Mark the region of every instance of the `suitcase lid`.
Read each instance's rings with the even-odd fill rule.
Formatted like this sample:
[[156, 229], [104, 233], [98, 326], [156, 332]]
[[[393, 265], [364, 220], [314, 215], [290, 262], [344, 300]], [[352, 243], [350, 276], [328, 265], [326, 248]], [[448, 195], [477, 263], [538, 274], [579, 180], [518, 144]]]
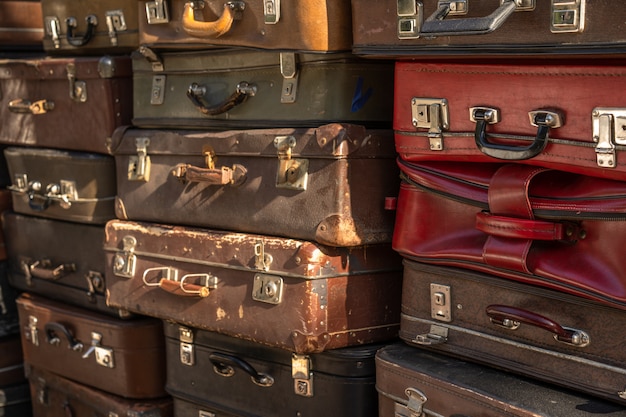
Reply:
[[118, 55], [112, 56], [107, 55], [103, 56], [67, 57], [54, 57], [46, 56], [11, 59], [13, 58], [0, 59], [0, 80], [24, 79], [29, 80], [64, 80], [70, 84], [73, 80], [127, 78], [131, 76], [132, 67], [130, 57], [125, 55]]

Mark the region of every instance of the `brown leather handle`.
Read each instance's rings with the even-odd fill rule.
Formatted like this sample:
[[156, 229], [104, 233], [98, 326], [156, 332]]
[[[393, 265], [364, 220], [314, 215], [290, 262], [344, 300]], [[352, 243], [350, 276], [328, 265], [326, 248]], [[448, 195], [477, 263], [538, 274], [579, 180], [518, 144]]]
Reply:
[[206, 88], [196, 83], [192, 83], [187, 90], [186, 95], [196, 108], [202, 113], [209, 116], [216, 116], [227, 112], [231, 110], [235, 107], [241, 104], [250, 96], [254, 96], [256, 93], [256, 86], [245, 81], [241, 81], [236, 87], [234, 92], [227, 98], [225, 100], [214, 106], [208, 106], [204, 101], [203, 97], [206, 92]]
[[188, 297], [197, 297], [204, 298], [210, 295], [210, 290], [208, 287], [194, 284], [186, 283], [179, 281], [175, 281], [163, 278], [159, 282], [159, 287], [165, 291], [174, 295]]
[[29, 272], [31, 276], [42, 279], [51, 280], [57, 280], [77, 270], [74, 264], [63, 264], [56, 266], [51, 266], [50, 262], [46, 260], [41, 261], [36, 261], [32, 263], [27, 266]]
[[245, 3], [242, 1], [230, 1], [224, 4], [222, 15], [216, 20], [211, 22], [197, 21], [195, 15], [195, 10], [204, 8], [204, 1], [189, 1], [184, 4], [184, 8], [182, 16], [182, 25], [185, 32], [191, 36], [202, 38], [217, 38], [227, 33], [231, 28], [234, 21], [240, 18], [241, 13], [245, 8]]
[[43, 114], [54, 109], [54, 102], [43, 99], [32, 102], [28, 100], [24, 99], [14, 99], [9, 102], [8, 107], [10, 112], [17, 113], [29, 113], [34, 115]]
[[171, 172], [173, 176], [184, 182], [200, 182], [212, 185], [228, 185], [237, 186], [242, 184], [246, 180], [247, 170], [243, 165], [238, 164], [234, 164], [232, 168], [226, 167], [222, 167], [213, 169], [197, 167], [189, 164], [180, 163]]
[[495, 305], [489, 305], [486, 309], [486, 313], [492, 323], [511, 329], [517, 329], [520, 323], [522, 323], [541, 328], [552, 333], [557, 341], [580, 347], [588, 345], [590, 341], [587, 333], [583, 331], [564, 327], [555, 321], [536, 313], [523, 309], [511, 306], [493, 304]]
[[488, 234], [501, 237], [523, 239], [552, 241], [575, 240], [578, 236], [578, 228], [575, 224], [554, 222], [530, 219], [523, 219], [505, 216], [499, 216], [491, 214], [487, 212], [480, 212], [476, 214], [476, 229]]

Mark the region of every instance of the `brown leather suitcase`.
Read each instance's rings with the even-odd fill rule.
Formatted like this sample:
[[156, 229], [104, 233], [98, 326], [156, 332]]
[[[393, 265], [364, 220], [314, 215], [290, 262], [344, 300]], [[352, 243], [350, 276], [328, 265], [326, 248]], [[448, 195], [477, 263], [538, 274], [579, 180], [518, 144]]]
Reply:
[[392, 132], [388, 130], [373, 130], [353, 125], [331, 124], [309, 129], [264, 129], [220, 131], [198, 131], [125, 129], [120, 145], [113, 151], [117, 168], [116, 218], [160, 223], [188, 225], [309, 240], [332, 246], [354, 246], [391, 241], [394, 222], [394, 211], [385, 209], [386, 198], [397, 195], [399, 183]]
[[27, 382], [0, 387], [0, 415], [10, 417], [32, 417], [32, 407], [30, 389], [28, 381]]
[[127, 318], [131, 315], [127, 311], [107, 306], [105, 298], [106, 283], [104, 278], [105, 266], [104, 252], [102, 246], [104, 239], [104, 226], [68, 222], [25, 215], [6, 210], [2, 215], [3, 229], [10, 244], [8, 248], [9, 282], [16, 289], [38, 294], [87, 309], [100, 312], [120, 318]]
[[103, 224], [115, 217], [114, 202], [116, 193], [115, 162], [112, 156], [93, 153], [68, 151], [44, 148], [18, 147], [7, 147], [4, 151], [12, 184], [8, 187], [12, 195], [12, 207], [15, 212], [53, 219], [92, 224]]
[[[419, 416], [478, 416], [501, 417], [587, 417], [593, 415], [620, 417], [626, 416], [626, 410], [622, 406], [574, 391], [561, 388], [492, 368], [415, 348], [402, 343], [395, 343], [381, 348], [376, 355], [376, 383], [379, 399], [379, 417]], [[578, 374], [583, 379], [585, 374]]]
[[[0, 213], [1, 213], [12, 208], [12, 195], [11, 191], [5, 188], [0, 188]], [[0, 261], [3, 261], [7, 259], [6, 242], [4, 236], [0, 231]], [[7, 176], [8, 179], [8, 173]]]
[[40, 368], [27, 365], [30, 391], [32, 399], [33, 417], [106, 417], [122, 416], [135, 417], [173, 417], [172, 400], [169, 396], [155, 399], [128, 399], [86, 386]]
[[41, 2], [38, 0], [0, 0], [0, 49], [4, 51], [12, 50], [17, 51], [38, 51], [43, 49], [43, 22]]
[[396, 336], [399, 310], [402, 275], [399, 257], [388, 244], [343, 248], [331, 248], [305, 241], [267, 236], [169, 225], [113, 220], [107, 223], [105, 234], [107, 301], [109, 305], [145, 315], [178, 322], [190, 327], [213, 331], [300, 353], [320, 352], [325, 350], [387, 340]]
[[538, 57], [542, 59], [566, 56], [601, 58], [609, 55], [624, 54], [626, 23], [620, 10], [622, 4], [620, 0], [467, 0], [458, 1], [414, 0], [356, 0], [352, 2], [354, 53], [374, 57], [396, 58], [461, 57]]
[[626, 317], [624, 311], [564, 293], [461, 269], [428, 265], [405, 260], [403, 286], [400, 337], [414, 346], [462, 358], [565, 387], [626, 405], [626, 355], [623, 349], [621, 336]]
[[[22, 350], [21, 339], [19, 332], [19, 328], [16, 328], [17, 332], [12, 334], [0, 336], [0, 364], [0, 388], [9, 386], [18, 385], [26, 382]], [[2, 398], [0, 394], [0, 406]]]
[[167, 361], [167, 391], [174, 397], [174, 412], [177, 417], [193, 417], [209, 415], [227, 415], [269, 417], [280, 416], [298, 416], [303, 417], [326, 416], [377, 417], [377, 397], [375, 389], [375, 372], [374, 354], [384, 344], [374, 344], [336, 349], [309, 355], [296, 355], [286, 350], [267, 346], [209, 331], [194, 329], [169, 322], [165, 325]]
[[45, 33], [43, 39], [43, 47], [46, 52], [52, 54], [78, 55], [87, 54], [122, 54], [130, 52], [139, 46], [138, 25], [138, 9], [135, 3], [123, 0], [97, 0], [87, 1], [65, 0], [41, 0], [41, 4]]
[[161, 48], [178, 49], [176, 48], [245, 47], [274, 50], [323, 51], [350, 51], [352, 36], [350, 2], [345, 0], [257, 0], [224, 2], [215, 0], [201, 1], [168, 0], [140, 0], [139, 35], [141, 44]]
[[122, 320], [29, 293], [22, 293], [17, 300], [20, 322], [24, 362], [36, 367], [103, 391], [123, 397], [140, 399], [161, 397], [165, 395], [165, 362], [163, 329], [161, 321], [146, 317], [136, 318], [132, 320]]
[[37, 57], [0, 59], [0, 140], [2, 144], [40, 147], [101, 153], [108, 153], [107, 140], [119, 125], [130, 123], [132, 111], [132, 92], [131, 61], [127, 55], [96, 57]]
[[236, 128], [315, 127], [335, 121], [369, 126], [390, 128], [393, 108], [393, 62], [360, 59], [349, 53], [299, 53], [279, 51], [263, 51], [241, 48], [194, 51], [154, 51], [144, 46], [132, 54], [133, 76], [133, 125], [144, 128]]

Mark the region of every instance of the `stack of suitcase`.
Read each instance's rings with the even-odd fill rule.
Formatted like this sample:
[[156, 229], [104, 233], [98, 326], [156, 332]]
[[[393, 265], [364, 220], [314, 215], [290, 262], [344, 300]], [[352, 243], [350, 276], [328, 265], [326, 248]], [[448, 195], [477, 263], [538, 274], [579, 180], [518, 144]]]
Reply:
[[624, 20], [615, 1], [508, 0], [478, 1], [364, 1], [353, 1], [354, 53], [361, 56], [395, 61], [394, 136], [402, 182], [398, 196], [393, 247], [403, 257], [404, 273], [399, 343], [382, 348], [375, 356], [381, 416], [430, 415], [626, 415], [626, 362], [621, 325], [626, 318], [626, 270], [619, 244], [626, 212], [626, 178], [623, 159], [624, 111]]

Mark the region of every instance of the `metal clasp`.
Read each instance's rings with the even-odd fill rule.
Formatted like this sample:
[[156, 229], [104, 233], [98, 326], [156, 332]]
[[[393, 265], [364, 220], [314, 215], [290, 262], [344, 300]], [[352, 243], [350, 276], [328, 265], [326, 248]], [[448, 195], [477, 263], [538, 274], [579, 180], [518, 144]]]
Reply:
[[405, 390], [405, 394], [408, 398], [407, 407], [411, 417], [421, 417], [426, 415], [424, 411], [424, 406], [428, 399], [425, 394], [416, 388], [411, 387], [406, 389]]
[[595, 150], [597, 157], [597, 165], [601, 167], [610, 168], [615, 168], [617, 163], [616, 158], [616, 145], [626, 145], [626, 108], [606, 108], [598, 107], [593, 109], [592, 114], [592, 133], [593, 141], [597, 143]]
[[264, 20], [265, 24], [276, 24], [280, 19], [280, 0], [263, 0], [264, 16]]
[[191, 329], [186, 327], [180, 326], [179, 329], [180, 353], [179, 357], [182, 364], [189, 366], [193, 366], [195, 364], [194, 345], [193, 346], [194, 339], [194, 335]]
[[585, 24], [585, 8], [586, 0], [551, 0], [551, 24], [550, 29], [552, 33], [560, 33], [583, 32]]
[[431, 306], [431, 317], [437, 320], [448, 322], [452, 321], [451, 306], [451, 301], [450, 286], [432, 283], [430, 284]]
[[428, 129], [429, 146], [430, 150], [437, 151], [443, 150], [443, 130], [449, 129], [449, 107], [446, 99], [434, 98], [422, 98], [416, 97], [411, 99], [412, 119], [412, 123], [414, 127]]
[[37, 330], [38, 318], [29, 314], [28, 321], [28, 326], [24, 329], [25, 335], [25, 339], [30, 341], [34, 346], [39, 346], [38, 329]]
[[448, 328], [441, 326], [435, 325], [431, 325], [429, 333], [421, 334], [416, 336], [413, 342], [420, 345], [434, 345], [441, 344], [447, 342], [448, 334]]
[[117, 32], [127, 31], [127, 26], [125, 21], [124, 14], [122, 10], [113, 10], [109, 11], [106, 11], [105, 15], [107, 27], [111, 45], [116, 46], [118, 45], [118, 39]]
[[260, 240], [254, 245], [255, 263], [255, 268], [266, 271], [269, 270], [271, 264], [273, 259], [272, 255], [265, 252], [264, 242]]
[[148, 1], [145, 6], [147, 19], [148, 24], [160, 24], [169, 22], [169, 16], [167, 4], [166, 0], [156, 0], [152, 1]]
[[50, 36], [53, 43], [55, 50], [61, 47], [60, 36], [61, 32], [60, 28], [60, 24], [58, 18], [54, 16], [46, 16], [44, 20], [44, 24], [46, 33]]
[[83, 81], [76, 81], [76, 69], [74, 63], [69, 63], [66, 67], [67, 76], [69, 83], [69, 95], [71, 99], [77, 102], [87, 102], [87, 94], [86, 83]]
[[279, 162], [276, 179], [276, 187], [302, 191], [306, 190], [308, 181], [308, 173], [309, 163], [308, 159], [296, 158], [292, 158], [292, 150], [296, 145], [296, 140], [294, 136], [277, 136], [274, 140], [274, 145], [277, 149]]
[[304, 355], [292, 354], [292, 378], [294, 381], [294, 391], [296, 395], [307, 397], [313, 397], [313, 374], [311, 370], [311, 361], [308, 355]]
[[134, 252], [137, 242], [135, 237], [131, 236], [124, 236], [122, 240], [123, 249], [115, 254], [113, 261], [113, 271], [116, 276], [127, 278], [131, 278], [135, 275], [136, 257]]
[[262, 274], [256, 274], [254, 278], [252, 293], [252, 298], [253, 300], [275, 305], [280, 304], [282, 300], [283, 288], [283, 280], [281, 277], [277, 276]]
[[146, 137], [142, 137], [135, 140], [137, 155], [133, 155], [129, 156], [128, 171], [128, 177], [129, 181], [139, 181], [148, 182], [149, 179], [151, 163], [150, 158], [147, 153], [147, 148], [150, 143], [150, 139]]
[[114, 368], [115, 364], [114, 359], [113, 349], [109, 348], [106, 348], [101, 345], [102, 337], [100, 333], [95, 332], [91, 332], [91, 337], [92, 339], [90, 348], [82, 355], [83, 360], [84, 359], [88, 358], [91, 354], [95, 352], [95, 357], [97, 364], [109, 368]]
[[144, 45], [141, 45], [138, 49], [138, 51], [151, 65], [153, 72], [164, 72], [164, 65], [162, 59], [151, 49]]
[[283, 81], [281, 93], [281, 103], [294, 103], [296, 100], [298, 81], [299, 75], [295, 53], [287, 52], [283, 52], [279, 54], [280, 62], [280, 70], [283, 77]]

